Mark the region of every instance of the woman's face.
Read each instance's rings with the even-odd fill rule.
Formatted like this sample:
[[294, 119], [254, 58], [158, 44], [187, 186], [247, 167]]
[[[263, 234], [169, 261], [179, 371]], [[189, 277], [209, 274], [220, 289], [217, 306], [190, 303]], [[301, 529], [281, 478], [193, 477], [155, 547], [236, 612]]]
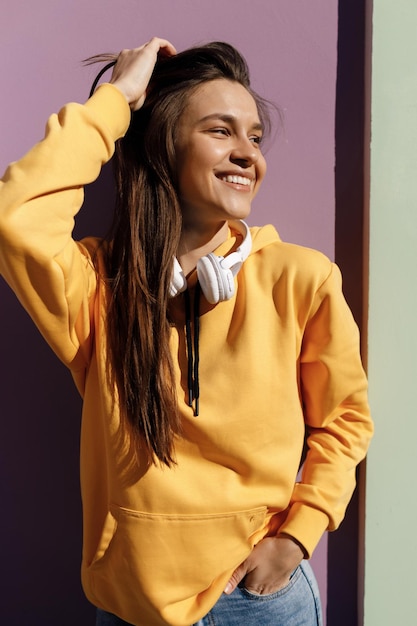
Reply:
[[266, 170], [266, 163], [260, 148], [262, 129], [255, 101], [249, 92], [238, 83], [223, 79], [218, 79], [203, 84], [194, 91], [179, 121], [176, 144], [176, 152], [178, 167], [178, 184], [184, 227], [190, 229], [213, 229], [228, 219], [245, 219], [250, 212], [251, 203], [264, 177]]

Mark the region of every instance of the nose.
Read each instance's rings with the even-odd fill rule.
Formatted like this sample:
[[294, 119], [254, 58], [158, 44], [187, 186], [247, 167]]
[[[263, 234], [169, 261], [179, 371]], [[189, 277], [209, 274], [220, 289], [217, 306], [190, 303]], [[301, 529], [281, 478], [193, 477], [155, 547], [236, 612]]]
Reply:
[[247, 168], [254, 164], [258, 161], [260, 153], [258, 145], [253, 142], [249, 137], [240, 137], [235, 140], [230, 156], [230, 160], [241, 167]]

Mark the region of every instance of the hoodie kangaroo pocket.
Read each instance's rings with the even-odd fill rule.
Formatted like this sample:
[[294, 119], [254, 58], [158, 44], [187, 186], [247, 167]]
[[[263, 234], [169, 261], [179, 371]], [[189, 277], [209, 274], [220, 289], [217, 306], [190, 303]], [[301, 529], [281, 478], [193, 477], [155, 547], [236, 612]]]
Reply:
[[266, 507], [222, 514], [188, 515], [159, 515], [140, 512], [112, 505], [111, 512], [114, 522], [107, 524], [115, 531], [104, 553], [102, 545], [92, 564], [85, 573], [91, 577], [91, 590], [100, 606], [106, 606], [109, 595], [114, 598], [112, 606], [132, 607], [135, 603], [139, 615], [144, 603], [150, 603], [158, 612], [163, 611], [171, 605], [194, 602], [194, 598], [198, 595], [209, 589], [217, 578], [228, 575], [247, 557], [254, 545], [254, 538], [259, 539], [257, 532], [264, 526]]

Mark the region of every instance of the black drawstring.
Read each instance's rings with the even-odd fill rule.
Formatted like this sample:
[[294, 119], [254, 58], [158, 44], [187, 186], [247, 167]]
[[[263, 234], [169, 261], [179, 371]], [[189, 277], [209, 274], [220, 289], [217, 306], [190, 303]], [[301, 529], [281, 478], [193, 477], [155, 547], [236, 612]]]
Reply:
[[190, 298], [188, 289], [184, 292], [185, 304], [185, 312], [186, 320], [185, 324], [186, 332], [187, 358], [188, 362], [187, 373], [188, 399], [188, 405], [192, 408], [194, 404], [194, 416], [199, 416], [199, 314], [200, 297], [201, 289], [198, 281], [195, 288], [193, 317], [194, 335], [192, 337], [191, 328], [191, 309]]
[[201, 289], [198, 281], [195, 288], [194, 307], [194, 388], [195, 406], [194, 415], [197, 416], [199, 415], [199, 337], [200, 315], [199, 307], [200, 305], [200, 295]]
[[185, 306], [185, 315], [186, 319], [185, 322], [186, 334], [187, 356], [187, 361], [188, 367], [187, 376], [188, 398], [188, 405], [191, 407], [193, 404], [193, 380], [192, 347], [191, 324], [191, 315], [190, 298], [188, 289], [184, 292]]

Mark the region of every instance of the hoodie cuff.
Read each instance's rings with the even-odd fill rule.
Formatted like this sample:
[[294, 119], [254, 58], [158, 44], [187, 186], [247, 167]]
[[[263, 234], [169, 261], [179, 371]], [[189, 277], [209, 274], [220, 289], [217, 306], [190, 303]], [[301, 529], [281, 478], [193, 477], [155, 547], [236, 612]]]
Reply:
[[119, 89], [111, 84], [107, 83], [102, 83], [96, 90], [90, 99], [85, 103], [85, 107], [91, 111], [96, 115], [104, 122], [114, 141], [124, 136], [130, 124], [131, 118], [131, 111], [128, 103], [126, 99]]
[[283, 524], [281, 525], [277, 534], [283, 534], [291, 536], [304, 550], [306, 558], [310, 558], [325, 531], [327, 530], [329, 522], [328, 516], [324, 513], [300, 503], [293, 503]]

